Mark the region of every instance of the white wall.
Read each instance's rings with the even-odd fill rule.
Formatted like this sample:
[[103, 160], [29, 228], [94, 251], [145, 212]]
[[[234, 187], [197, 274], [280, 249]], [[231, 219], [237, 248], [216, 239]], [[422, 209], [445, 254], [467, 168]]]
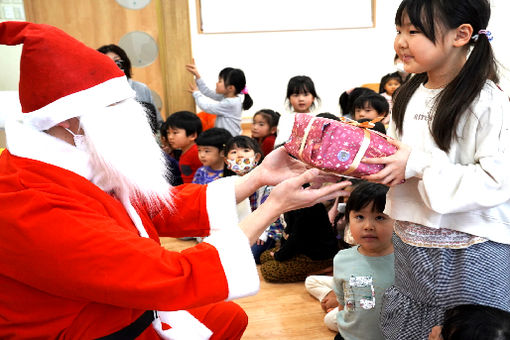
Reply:
[[[189, 0], [191, 21], [192, 50], [199, 71], [207, 84], [213, 88], [220, 70], [228, 66], [242, 68], [246, 75], [248, 89], [254, 100], [254, 107], [243, 114], [245, 118], [251, 116], [257, 109], [270, 108], [280, 112], [284, 111], [284, 102], [288, 80], [293, 76], [303, 74], [311, 77], [322, 100], [322, 106], [318, 112], [339, 113], [338, 98], [344, 90], [366, 83], [377, 83], [383, 75], [393, 71], [393, 42], [395, 35], [394, 16], [400, 0], [376, 0], [376, 28], [321, 31], [272, 32], [261, 33], [199, 34], [197, 29], [195, 0]], [[490, 26], [494, 34], [493, 46], [500, 61], [510, 65], [510, 51], [505, 47], [506, 39], [510, 32], [507, 15], [510, 5], [508, 0], [492, 0], [493, 10]], [[510, 94], [510, 78], [506, 74], [501, 85]]]
[[[192, 42], [193, 53], [198, 67], [203, 77], [210, 86], [214, 86], [219, 71], [226, 66], [239, 67], [245, 71], [247, 78], [247, 85], [254, 100], [254, 107], [245, 113], [245, 117], [250, 117], [257, 109], [268, 108], [283, 112], [286, 88], [289, 78], [295, 75], [304, 74], [309, 76], [314, 80], [318, 94], [322, 99], [322, 107], [319, 111], [339, 112], [338, 97], [346, 89], [366, 83], [378, 82], [381, 76], [393, 70], [393, 40], [395, 35], [394, 16], [400, 0], [377, 0], [376, 17], [376, 27], [368, 29], [354, 29], [323, 31], [271, 32], [265, 33], [207, 34], [198, 34], [196, 19], [196, 0], [189, 0]], [[507, 15], [510, 11], [510, 0], [492, 0], [492, 14], [489, 26], [494, 35], [493, 46], [498, 60], [504, 64], [510, 66], [510, 50], [506, 39], [510, 34]], [[21, 46], [0, 46], [0, 90], [16, 90], [19, 77], [19, 59], [21, 52]], [[504, 69], [501, 84], [506, 93], [510, 94], [510, 72]], [[0, 104], [0, 116], [2, 111]]]

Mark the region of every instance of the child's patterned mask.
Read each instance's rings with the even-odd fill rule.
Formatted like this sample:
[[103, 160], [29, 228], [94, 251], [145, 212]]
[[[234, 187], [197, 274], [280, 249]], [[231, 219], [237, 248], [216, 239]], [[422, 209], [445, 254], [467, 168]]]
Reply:
[[230, 160], [232, 159], [227, 159], [227, 168], [235, 173], [240, 176], [241, 176], [251, 171], [257, 164], [255, 160], [255, 156], [251, 157], [238, 159]]

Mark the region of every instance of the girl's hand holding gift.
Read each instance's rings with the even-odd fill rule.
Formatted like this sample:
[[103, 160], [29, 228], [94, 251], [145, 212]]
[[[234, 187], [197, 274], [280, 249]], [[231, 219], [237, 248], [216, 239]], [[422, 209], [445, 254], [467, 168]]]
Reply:
[[361, 177], [362, 179], [383, 184], [390, 186], [394, 186], [403, 183], [405, 180], [405, 172], [408, 159], [410, 155], [411, 149], [408, 145], [404, 144], [397, 140], [392, 139], [388, 139], [389, 142], [397, 147], [397, 151], [391, 156], [379, 158], [363, 158], [361, 163], [374, 164], [384, 164], [385, 166], [382, 170], [375, 174]]

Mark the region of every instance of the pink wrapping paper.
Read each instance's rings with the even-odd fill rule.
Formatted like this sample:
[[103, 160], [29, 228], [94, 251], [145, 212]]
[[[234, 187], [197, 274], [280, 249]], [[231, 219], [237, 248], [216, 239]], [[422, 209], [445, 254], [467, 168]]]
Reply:
[[306, 114], [296, 114], [292, 134], [284, 146], [289, 153], [304, 162], [317, 168], [338, 174], [356, 177], [377, 173], [385, 166], [381, 164], [366, 164], [360, 162], [361, 158], [375, 158], [388, 156], [396, 152], [396, 147], [387, 141], [388, 137], [372, 130], [329, 119], [310, 116]]

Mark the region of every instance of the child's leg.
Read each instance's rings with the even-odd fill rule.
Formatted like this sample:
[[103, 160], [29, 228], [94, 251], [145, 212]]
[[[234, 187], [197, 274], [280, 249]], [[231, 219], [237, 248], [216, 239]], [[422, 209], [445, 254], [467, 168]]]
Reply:
[[429, 333], [433, 326], [442, 324], [444, 311], [457, 305], [464, 304], [482, 304], [508, 311], [510, 311], [510, 269], [510, 246], [490, 241], [472, 245], [462, 249], [432, 248], [417, 247], [406, 244], [398, 236], [394, 235], [393, 240], [395, 252], [395, 284], [387, 290], [384, 296], [381, 317], [381, 326], [383, 334], [386, 339], [427, 339]]
[[325, 275], [310, 275], [305, 280], [305, 287], [308, 293], [320, 301], [333, 289], [333, 277]]
[[337, 315], [338, 311], [338, 307], [336, 307], [325, 315], [324, 320], [324, 322], [328, 329], [332, 330], [333, 331], [337, 331], [338, 333]]
[[263, 244], [261, 245], [255, 244], [251, 247], [252, 253], [254, 257], [256, 263], [259, 264], [261, 263], [260, 258], [261, 254], [266, 250], [268, 249], [275, 248], [274, 247], [276, 243], [273, 239], [268, 237], [267, 241]]

